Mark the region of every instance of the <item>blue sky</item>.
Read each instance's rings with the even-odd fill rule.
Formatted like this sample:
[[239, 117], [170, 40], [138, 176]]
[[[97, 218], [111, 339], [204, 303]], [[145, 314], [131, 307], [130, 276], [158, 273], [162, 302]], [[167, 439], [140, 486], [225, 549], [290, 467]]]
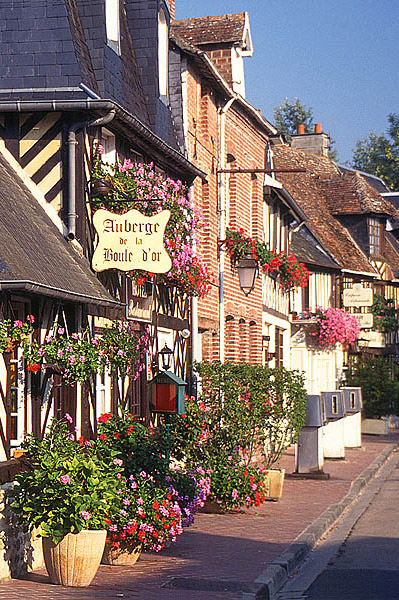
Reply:
[[313, 110], [314, 122], [322, 123], [323, 131], [330, 133], [335, 140], [340, 162], [350, 160], [357, 139], [365, 137], [370, 131], [385, 132], [387, 127], [387, 115], [391, 112], [399, 113], [399, 85], [398, 70], [399, 48], [399, 0], [176, 0], [176, 19], [248, 11], [254, 50], [253, 58], [245, 58], [246, 86], [247, 99], [269, 120], [273, 122], [273, 109], [286, 97], [290, 100], [297, 98]]

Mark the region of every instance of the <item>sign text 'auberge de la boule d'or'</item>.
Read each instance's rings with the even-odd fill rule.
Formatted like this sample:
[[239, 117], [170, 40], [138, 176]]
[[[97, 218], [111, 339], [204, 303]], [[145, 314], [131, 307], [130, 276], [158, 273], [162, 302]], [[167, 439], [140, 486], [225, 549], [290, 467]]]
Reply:
[[164, 233], [171, 214], [169, 210], [164, 210], [152, 216], [147, 216], [134, 209], [119, 215], [103, 209], [98, 209], [93, 216], [93, 223], [98, 235], [98, 243], [92, 258], [92, 267], [97, 272], [115, 268], [122, 271], [129, 271], [137, 269], [155, 273], [166, 273], [171, 270], [172, 265], [171, 260], [163, 245]]

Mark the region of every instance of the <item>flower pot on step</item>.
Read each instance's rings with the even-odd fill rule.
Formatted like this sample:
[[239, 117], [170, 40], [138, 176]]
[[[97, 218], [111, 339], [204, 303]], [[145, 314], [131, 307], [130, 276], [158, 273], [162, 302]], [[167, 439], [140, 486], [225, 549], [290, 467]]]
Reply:
[[283, 490], [283, 486], [285, 474], [285, 469], [271, 469], [266, 472], [265, 479], [265, 495], [266, 499], [270, 500], [277, 501], [281, 498]]
[[51, 582], [68, 587], [85, 587], [89, 586], [97, 571], [103, 554], [107, 532], [104, 530], [83, 530], [78, 533], [69, 533], [61, 540], [59, 544], [55, 544], [50, 538], [43, 538], [43, 551], [45, 563]]

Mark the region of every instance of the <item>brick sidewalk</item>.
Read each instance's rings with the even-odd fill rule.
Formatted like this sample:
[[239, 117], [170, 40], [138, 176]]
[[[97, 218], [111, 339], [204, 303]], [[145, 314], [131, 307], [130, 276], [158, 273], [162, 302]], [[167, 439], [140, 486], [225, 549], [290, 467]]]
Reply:
[[[342, 461], [326, 461], [324, 470], [331, 474], [331, 480], [322, 481], [285, 479], [283, 498], [278, 503], [268, 502], [261, 506], [241, 513], [222, 515], [199, 514], [193, 527], [187, 530], [170, 549], [159, 554], [143, 554], [139, 562], [132, 568], [101, 566], [92, 585], [86, 589], [64, 588], [50, 584], [45, 571], [36, 571], [25, 580], [15, 579], [8, 583], [0, 583], [0, 600], [14, 600], [22, 598], [33, 600], [99, 599], [184, 600], [239, 600], [242, 591], [246, 591], [259, 574], [292, 543], [294, 539], [330, 505], [340, 501], [349, 490], [351, 482], [364, 470], [387, 445], [399, 442], [399, 432], [395, 431], [389, 438], [364, 437], [362, 449], [346, 449], [346, 459]], [[289, 473], [294, 471], [294, 455], [291, 449], [281, 460], [279, 465]]]

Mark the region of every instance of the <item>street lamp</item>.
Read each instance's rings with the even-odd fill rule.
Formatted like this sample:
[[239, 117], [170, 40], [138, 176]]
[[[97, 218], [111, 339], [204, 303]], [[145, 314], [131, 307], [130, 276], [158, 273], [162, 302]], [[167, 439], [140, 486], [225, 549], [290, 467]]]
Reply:
[[245, 255], [241, 257], [236, 267], [238, 273], [239, 279], [239, 284], [241, 289], [247, 297], [255, 287], [255, 279], [258, 273], [258, 262], [252, 255], [248, 250]]

